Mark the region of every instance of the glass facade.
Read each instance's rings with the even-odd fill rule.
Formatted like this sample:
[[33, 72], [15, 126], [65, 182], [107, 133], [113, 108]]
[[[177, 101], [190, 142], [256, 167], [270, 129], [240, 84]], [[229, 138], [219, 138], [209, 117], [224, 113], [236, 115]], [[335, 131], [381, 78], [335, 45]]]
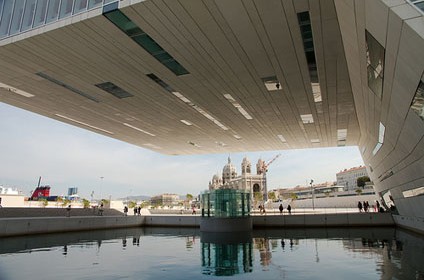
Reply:
[[0, 39], [15, 35], [33, 28], [65, 18], [95, 8], [100, 7], [105, 4], [116, 1], [117, 0], [0, 0]]
[[381, 44], [367, 31], [365, 32], [366, 40], [366, 45], [367, 67], [368, 85], [371, 90], [380, 98], [382, 97], [383, 88], [384, 72], [384, 68], [385, 50]]
[[242, 190], [230, 189], [218, 189], [216, 190], [208, 191], [202, 194], [201, 198], [202, 217], [219, 217], [223, 218], [240, 217], [249, 216], [251, 207], [251, 196], [250, 192]]
[[244, 243], [211, 243], [201, 242], [201, 252], [202, 274], [220, 276], [230, 276], [245, 273], [249, 273], [253, 271], [253, 249], [252, 242]]
[[417, 7], [424, 12], [424, 0], [411, 0], [412, 3]]

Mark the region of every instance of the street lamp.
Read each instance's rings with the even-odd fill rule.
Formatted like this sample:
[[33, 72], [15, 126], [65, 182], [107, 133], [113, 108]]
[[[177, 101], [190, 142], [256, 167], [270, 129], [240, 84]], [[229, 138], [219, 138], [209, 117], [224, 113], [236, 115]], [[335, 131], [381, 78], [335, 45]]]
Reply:
[[314, 181], [312, 180], [314, 179], [311, 179], [310, 184], [311, 189], [312, 203], [313, 211], [314, 209], [314, 191], [312, 185]]
[[101, 179], [100, 190], [99, 195], [100, 193], [100, 202], [102, 199], [102, 186], [104, 177], [102, 176], [99, 178]]

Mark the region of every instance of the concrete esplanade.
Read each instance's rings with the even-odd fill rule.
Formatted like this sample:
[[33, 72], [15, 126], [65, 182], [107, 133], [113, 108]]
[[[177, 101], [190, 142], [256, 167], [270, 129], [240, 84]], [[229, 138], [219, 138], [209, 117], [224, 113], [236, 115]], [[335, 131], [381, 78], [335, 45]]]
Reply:
[[[107, 208], [101, 217], [90, 209], [71, 209], [71, 217], [67, 217], [66, 209], [43, 209], [43, 211], [36, 209], [14, 209], [18, 211], [27, 213], [26, 217], [11, 215], [13, 209], [4, 208], [0, 210], [0, 236], [11, 236], [61, 232], [66, 232], [92, 230], [131, 227], [200, 227], [201, 216], [197, 215], [156, 215], [124, 216], [121, 212]], [[307, 214], [285, 215], [252, 215], [253, 228], [268, 227], [362, 227], [395, 226], [391, 213], [332, 213], [330, 214]], [[39, 215], [42, 211], [43, 215]]]

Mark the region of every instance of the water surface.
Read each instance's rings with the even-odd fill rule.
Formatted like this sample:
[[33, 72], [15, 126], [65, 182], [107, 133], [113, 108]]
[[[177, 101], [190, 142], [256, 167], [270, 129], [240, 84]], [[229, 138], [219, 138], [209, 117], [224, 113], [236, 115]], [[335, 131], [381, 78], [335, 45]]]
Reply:
[[133, 228], [101, 231], [41, 235], [0, 239], [0, 280], [19, 279], [191, 279], [210, 279], [224, 276], [228, 279], [406, 279], [424, 279], [424, 237], [394, 228], [284, 229], [256, 230], [249, 234], [201, 234], [198, 229], [176, 228]]

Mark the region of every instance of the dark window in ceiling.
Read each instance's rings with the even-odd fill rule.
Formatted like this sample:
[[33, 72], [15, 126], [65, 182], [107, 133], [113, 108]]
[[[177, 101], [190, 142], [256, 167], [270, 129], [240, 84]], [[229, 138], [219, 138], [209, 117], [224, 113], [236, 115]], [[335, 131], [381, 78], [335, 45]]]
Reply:
[[75, 88], [69, 85], [50, 76], [44, 73], [40, 72], [39, 72], [35, 74], [49, 81], [65, 88], [77, 94], [93, 101], [99, 103], [100, 101], [94, 97]]
[[152, 74], [148, 74], [145, 76], [147, 76], [162, 87], [169, 92], [173, 92], [174, 91], [172, 87], [171, 87], [166, 83], [154, 74], [150, 73]]
[[421, 80], [418, 86], [413, 100], [411, 105], [411, 109], [418, 114], [419, 117], [423, 120], [424, 120], [424, 84]]
[[133, 97], [134, 96], [123, 89], [116, 85], [111, 82], [103, 82], [105, 83], [96, 84], [95, 86], [115, 96], [116, 97], [121, 99], [129, 97]]
[[365, 31], [366, 47], [367, 66], [368, 86], [380, 99], [382, 96], [383, 89], [384, 71], [385, 50], [383, 47], [366, 29]]
[[311, 83], [318, 83], [318, 77], [316, 61], [313, 40], [312, 29], [309, 12], [307, 10], [306, 12], [298, 13], [297, 15], [303, 44], [309, 72]]
[[190, 73], [168, 53], [152, 38], [127, 17], [124, 13], [117, 9], [105, 12], [102, 14], [122, 31], [155, 58], [166, 67], [173, 72], [177, 76], [186, 74]]

